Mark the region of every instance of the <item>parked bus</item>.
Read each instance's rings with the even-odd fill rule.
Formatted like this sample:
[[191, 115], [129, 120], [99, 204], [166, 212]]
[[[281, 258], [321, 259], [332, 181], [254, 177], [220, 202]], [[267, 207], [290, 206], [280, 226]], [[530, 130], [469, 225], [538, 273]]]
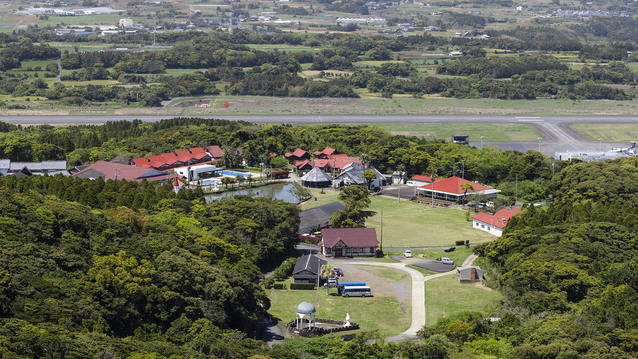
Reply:
[[364, 282], [343, 282], [338, 284], [338, 294], [342, 294], [342, 291], [345, 286], [366, 286], [366, 283]]
[[361, 297], [371, 296], [371, 290], [369, 286], [347, 286], [342, 289], [342, 296], [344, 297], [355, 296], [363, 296]]

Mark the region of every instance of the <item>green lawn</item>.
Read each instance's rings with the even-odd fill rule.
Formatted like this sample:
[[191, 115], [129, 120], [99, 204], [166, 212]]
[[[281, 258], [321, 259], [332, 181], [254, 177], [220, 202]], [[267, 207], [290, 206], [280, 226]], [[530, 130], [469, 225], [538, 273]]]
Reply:
[[470, 284], [460, 284], [456, 275], [453, 274], [430, 280], [425, 283], [426, 311], [426, 325], [431, 326], [440, 318], [446, 317], [459, 312], [466, 311], [479, 311], [497, 305], [498, 300], [502, 299], [502, 295], [497, 291], [492, 290], [478, 283]]
[[472, 228], [472, 222], [466, 220], [465, 211], [454, 208], [436, 208], [432, 211], [428, 205], [419, 204], [419, 213], [415, 212], [417, 206], [415, 203], [402, 201], [400, 204], [393, 199], [381, 197], [373, 197], [370, 209], [377, 214], [366, 221], [367, 227], [373, 227], [377, 229], [377, 236], [381, 239], [380, 227], [381, 222], [380, 208], [383, 204], [383, 249], [398, 248], [452, 246], [456, 240], [470, 240], [470, 243], [485, 243], [493, 240], [494, 236], [482, 231]]
[[[453, 246], [456, 240], [470, 240], [470, 243], [485, 243], [493, 240], [494, 236], [482, 231], [472, 228], [472, 221], [467, 221], [465, 211], [455, 208], [440, 208], [435, 206], [433, 210], [430, 205], [403, 201], [399, 202], [394, 198], [378, 196], [371, 196], [370, 211], [374, 212], [373, 216], [366, 221], [366, 226], [377, 228], [377, 238], [381, 239], [380, 227], [381, 223], [381, 207], [383, 207], [383, 249], [410, 247], [426, 247]], [[338, 200], [338, 192], [327, 190], [322, 195], [320, 190], [310, 190], [318, 201], [308, 201], [301, 206], [302, 210], [312, 208]], [[403, 190], [414, 191], [413, 187], [405, 186]]]
[[638, 124], [592, 124], [590, 123], [586, 124], [573, 124], [569, 126], [582, 136], [590, 140], [597, 141], [601, 138], [603, 142], [629, 142], [638, 140]]
[[309, 191], [317, 198], [317, 201], [308, 201], [301, 205], [301, 209], [303, 210], [312, 208], [336, 201], [338, 201], [339, 192], [329, 190], [329, 189], [325, 190], [322, 195], [321, 190], [314, 189]]
[[484, 135], [484, 141], [508, 141], [517, 142], [534, 141], [543, 136], [530, 125], [513, 123], [501, 124], [498, 126], [488, 123], [380, 123], [376, 125], [385, 129], [395, 134], [400, 134], [410, 136], [446, 138], [449, 139], [453, 133], [462, 133], [470, 135], [470, 139], [477, 140]]
[[[317, 317], [327, 319], [344, 320], [348, 312], [353, 322], [359, 323], [361, 329], [377, 329], [385, 336], [394, 336], [408, 329], [411, 321], [411, 300], [409, 296], [400, 304], [395, 296], [377, 292], [373, 292], [373, 297], [364, 298], [360, 297], [346, 298], [336, 295], [336, 290], [331, 289], [331, 295], [327, 296], [325, 288], [318, 290], [272, 290], [270, 314], [281, 319], [281, 325], [294, 320], [297, 307], [302, 301], [307, 301], [313, 304], [317, 311]], [[408, 280], [407, 274], [392, 269], [367, 266], [365, 270], [382, 279], [393, 282]], [[408, 309], [402, 311], [401, 307]]]

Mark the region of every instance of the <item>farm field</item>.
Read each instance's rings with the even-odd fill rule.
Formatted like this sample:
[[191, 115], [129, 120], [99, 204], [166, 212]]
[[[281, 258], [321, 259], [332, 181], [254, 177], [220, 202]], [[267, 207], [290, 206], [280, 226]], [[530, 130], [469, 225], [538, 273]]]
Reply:
[[426, 320], [426, 325], [430, 326], [436, 324], [437, 319], [445, 317], [464, 311], [479, 311], [491, 307], [496, 306], [502, 295], [498, 292], [486, 287], [482, 283], [464, 284], [460, 284], [456, 275], [453, 274], [429, 280], [425, 284]]
[[335, 288], [330, 289], [331, 295], [326, 295], [326, 289], [314, 290], [271, 290], [271, 306], [269, 313], [281, 319], [281, 325], [294, 320], [297, 307], [301, 302], [308, 301], [315, 306], [318, 318], [342, 320], [349, 314], [352, 322], [359, 323], [361, 330], [367, 329], [372, 330], [377, 329], [386, 337], [396, 335], [408, 329], [410, 324], [411, 314], [411, 280], [406, 273], [394, 269], [342, 264], [338, 265], [345, 272], [342, 281], [360, 281], [365, 282], [371, 287], [373, 296], [364, 298], [359, 297], [345, 298], [337, 295]]

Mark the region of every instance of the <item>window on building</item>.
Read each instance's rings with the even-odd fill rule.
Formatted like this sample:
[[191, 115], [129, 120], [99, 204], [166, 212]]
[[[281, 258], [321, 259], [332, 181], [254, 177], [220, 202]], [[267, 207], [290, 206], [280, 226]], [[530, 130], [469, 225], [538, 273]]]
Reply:
[[351, 248], [346, 248], [346, 253], [351, 253]]
[[375, 248], [374, 247], [370, 247], [370, 252], [373, 253], [375, 252]]
[[481, 228], [483, 229], [486, 227], [482, 224], [481, 223]]
[[331, 248], [326, 248], [326, 254], [331, 254]]

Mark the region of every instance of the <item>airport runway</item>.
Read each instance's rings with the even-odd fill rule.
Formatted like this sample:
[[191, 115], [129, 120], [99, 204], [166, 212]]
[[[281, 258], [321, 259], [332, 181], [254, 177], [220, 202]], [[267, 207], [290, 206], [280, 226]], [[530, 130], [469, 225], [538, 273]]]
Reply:
[[[237, 115], [218, 114], [210, 116], [195, 116], [205, 118], [213, 118], [256, 123], [339, 123], [343, 124], [358, 123], [494, 123], [497, 127], [498, 123], [525, 123], [534, 127], [546, 138], [540, 141], [540, 151], [548, 155], [554, 155], [556, 151], [562, 151], [595, 150], [601, 148], [606, 151], [611, 147], [629, 147], [626, 143], [601, 143], [582, 138], [579, 134], [571, 129], [570, 125], [576, 123], [638, 123], [638, 116], [511, 116], [449, 115], [334, 115], [321, 116], [317, 115]], [[16, 124], [30, 125], [39, 124], [100, 124], [110, 121], [131, 120], [138, 119], [147, 122], [154, 122], [177, 116], [144, 116], [122, 115], [99, 115], [97, 116], [2, 116], [0, 120]], [[539, 150], [539, 142], [494, 142], [484, 141], [483, 146], [498, 146], [506, 150], [515, 150], [523, 152], [530, 150]], [[470, 145], [480, 147], [480, 141], [473, 140]]]

